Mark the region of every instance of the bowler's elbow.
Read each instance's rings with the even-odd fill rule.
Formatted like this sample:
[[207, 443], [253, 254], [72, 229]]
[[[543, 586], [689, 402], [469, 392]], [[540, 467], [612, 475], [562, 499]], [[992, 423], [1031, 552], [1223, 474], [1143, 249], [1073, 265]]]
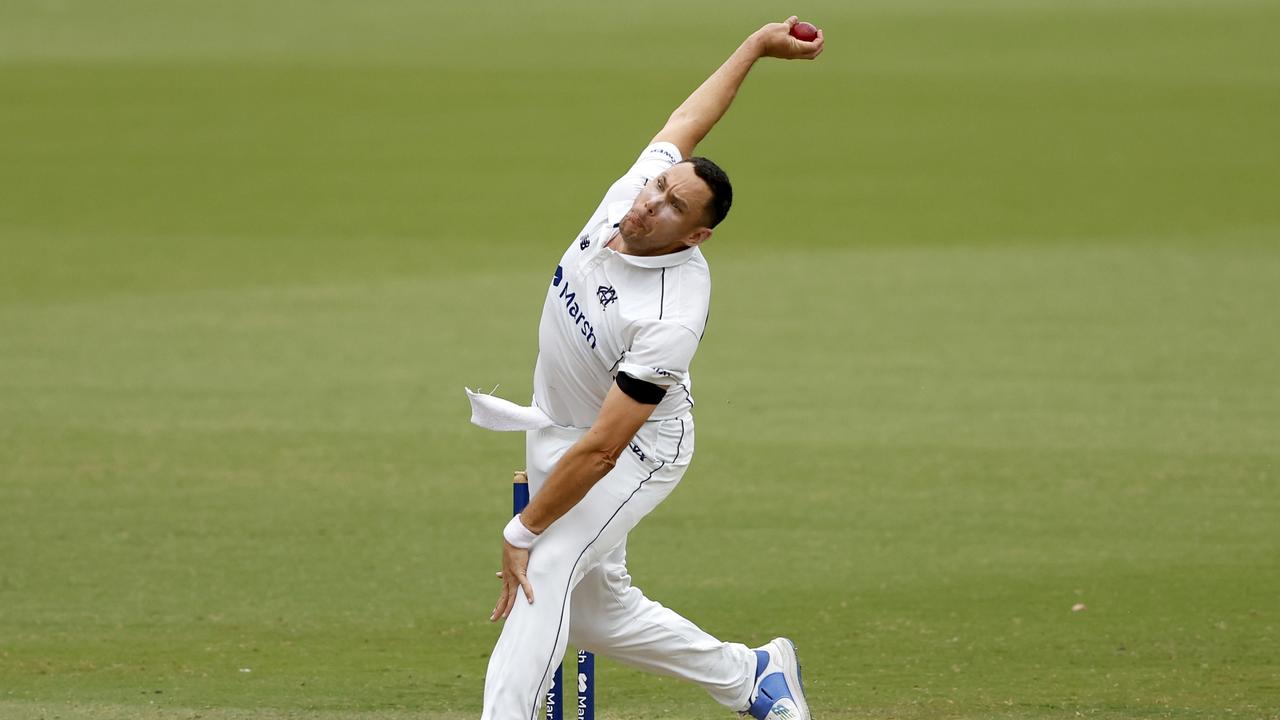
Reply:
[[621, 455], [627, 446], [627, 442], [609, 442], [603, 438], [594, 438], [595, 442], [590, 443], [584, 450], [588, 456], [594, 469], [598, 471], [600, 476], [612, 471]]

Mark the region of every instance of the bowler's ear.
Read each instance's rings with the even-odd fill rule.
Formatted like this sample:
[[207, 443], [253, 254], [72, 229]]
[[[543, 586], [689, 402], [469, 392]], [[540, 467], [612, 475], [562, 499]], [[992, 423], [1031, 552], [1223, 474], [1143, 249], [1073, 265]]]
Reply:
[[689, 247], [696, 247], [709, 239], [713, 232], [711, 228], [703, 227], [696, 230], [684, 239], [684, 243]]

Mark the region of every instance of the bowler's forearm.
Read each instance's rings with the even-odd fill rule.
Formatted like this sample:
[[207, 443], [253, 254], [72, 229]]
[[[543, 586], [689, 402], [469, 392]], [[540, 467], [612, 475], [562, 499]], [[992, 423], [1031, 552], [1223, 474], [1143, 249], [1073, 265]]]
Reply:
[[610, 457], [605, 453], [589, 450], [581, 442], [569, 449], [557, 464], [535, 496], [533, 500], [520, 515], [522, 523], [533, 532], [539, 534], [576, 505], [596, 483], [613, 469], [616, 456]]
[[694, 149], [723, 116], [731, 104], [738, 90], [756, 61], [763, 56], [763, 44], [756, 33], [745, 40], [725, 62], [690, 95], [672, 114], [655, 140], [664, 140], [674, 143], [685, 157], [691, 155]]
[[613, 470], [619, 458], [657, 406], [639, 402], [629, 396], [615, 383], [610, 389], [592, 427], [566, 451], [520, 516], [526, 528], [539, 534], [575, 506], [599, 480]]

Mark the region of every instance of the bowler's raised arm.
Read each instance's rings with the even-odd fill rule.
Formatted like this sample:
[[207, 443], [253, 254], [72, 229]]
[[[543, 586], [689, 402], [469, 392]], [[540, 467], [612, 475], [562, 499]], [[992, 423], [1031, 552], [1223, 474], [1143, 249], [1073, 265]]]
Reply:
[[661, 131], [653, 138], [653, 142], [665, 141], [674, 144], [680, 151], [683, 158], [691, 156], [696, 146], [726, 112], [746, 76], [756, 61], [764, 56], [785, 59], [814, 59], [822, 52], [824, 40], [821, 29], [815, 41], [805, 42], [791, 36], [789, 32], [798, 19], [793, 15], [784, 22], [767, 24], [749, 36], [721, 66], [706, 80], [674, 111]]

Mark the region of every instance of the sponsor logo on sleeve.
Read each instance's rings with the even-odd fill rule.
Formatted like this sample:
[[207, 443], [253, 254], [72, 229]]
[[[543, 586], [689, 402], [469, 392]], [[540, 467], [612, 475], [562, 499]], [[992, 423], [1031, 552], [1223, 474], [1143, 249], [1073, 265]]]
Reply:
[[653, 153], [661, 155], [668, 159], [672, 162], [677, 162], [675, 155], [665, 148], [661, 147], [655, 147], [651, 149]]

